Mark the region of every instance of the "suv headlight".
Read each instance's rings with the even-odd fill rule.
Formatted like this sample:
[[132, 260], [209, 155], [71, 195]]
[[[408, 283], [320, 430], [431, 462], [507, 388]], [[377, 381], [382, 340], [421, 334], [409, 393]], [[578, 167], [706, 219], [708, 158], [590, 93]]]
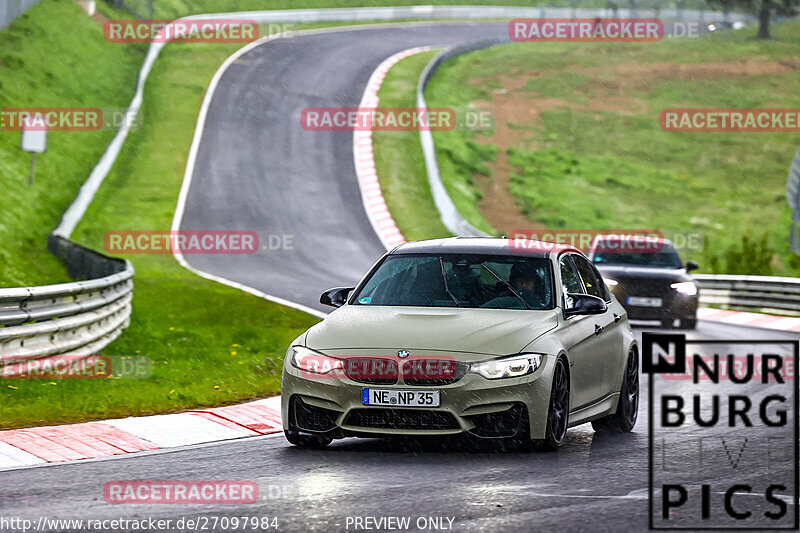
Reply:
[[681, 282], [671, 283], [670, 287], [683, 294], [687, 296], [695, 296], [698, 292], [697, 285], [691, 281]]
[[287, 352], [291, 365], [302, 371], [322, 375], [329, 374], [334, 371], [340, 372], [344, 372], [344, 362], [340, 359], [328, 356], [305, 347], [299, 346], [291, 346]]
[[479, 374], [487, 379], [493, 379], [517, 377], [532, 373], [541, 365], [542, 358], [542, 354], [522, 354], [514, 356], [471, 364], [470, 372]]

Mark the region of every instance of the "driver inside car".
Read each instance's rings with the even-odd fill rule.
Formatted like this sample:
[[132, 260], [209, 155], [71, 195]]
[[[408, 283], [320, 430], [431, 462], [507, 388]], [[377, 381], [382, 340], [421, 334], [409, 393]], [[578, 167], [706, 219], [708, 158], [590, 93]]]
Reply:
[[544, 286], [541, 282], [538, 270], [530, 265], [525, 263], [516, 263], [511, 269], [509, 277], [509, 281], [512, 286], [527, 303], [533, 309], [543, 309], [547, 304], [547, 299], [544, 293]]

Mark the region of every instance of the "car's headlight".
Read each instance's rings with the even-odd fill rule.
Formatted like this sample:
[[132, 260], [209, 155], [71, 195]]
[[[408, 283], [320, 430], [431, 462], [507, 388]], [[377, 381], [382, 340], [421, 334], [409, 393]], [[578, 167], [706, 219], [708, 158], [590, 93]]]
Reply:
[[479, 374], [485, 378], [490, 379], [517, 377], [532, 373], [540, 366], [542, 359], [542, 354], [523, 354], [515, 356], [472, 364], [470, 368], [471, 372]]
[[618, 285], [618, 281], [614, 279], [604, 277], [603, 280], [608, 287], [613, 290], [613, 288], [617, 286]]
[[291, 346], [286, 353], [289, 358], [292, 365], [302, 371], [320, 375], [329, 374], [334, 371], [340, 372], [344, 370], [344, 364], [342, 360], [325, 355], [305, 347], [297, 346]]
[[695, 296], [698, 292], [697, 285], [691, 281], [681, 282], [671, 283], [670, 287], [683, 294], [689, 296]]

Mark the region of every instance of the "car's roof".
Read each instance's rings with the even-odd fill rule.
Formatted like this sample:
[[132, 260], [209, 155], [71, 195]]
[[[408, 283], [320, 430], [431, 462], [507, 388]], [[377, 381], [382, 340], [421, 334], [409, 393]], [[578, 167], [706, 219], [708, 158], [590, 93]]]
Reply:
[[408, 254], [425, 253], [446, 254], [450, 253], [457, 254], [514, 255], [522, 255], [540, 258], [547, 258], [553, 252], [569, 251], [580, 252], [576, 248], [566, 245], [521, 239], [511, 239], [487, 237], [453, 237], [449, 238], [436, 239], [404, 243], [393, 250], [391, 254]]

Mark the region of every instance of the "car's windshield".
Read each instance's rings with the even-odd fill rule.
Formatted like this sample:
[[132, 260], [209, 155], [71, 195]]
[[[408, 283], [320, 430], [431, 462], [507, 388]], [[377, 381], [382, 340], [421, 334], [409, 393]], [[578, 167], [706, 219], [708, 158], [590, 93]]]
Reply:
[[592, 255], [593, 262], [598, 265], [612, 265], [680, 269], [683, 265], [678, 253], [672, 245], [664, 244], [659, 251], [635, 252], [626, 253], [612, 252], [598, 252]]
[[389, 255], [372, 274], [355, 297], [353, 303], [359, 305], [482, 308], [503, 309], [552, 309], [552, 290], [550, 262], [546, 259], [512, 256], [444, 254], [416, 254], [412, 255]]

